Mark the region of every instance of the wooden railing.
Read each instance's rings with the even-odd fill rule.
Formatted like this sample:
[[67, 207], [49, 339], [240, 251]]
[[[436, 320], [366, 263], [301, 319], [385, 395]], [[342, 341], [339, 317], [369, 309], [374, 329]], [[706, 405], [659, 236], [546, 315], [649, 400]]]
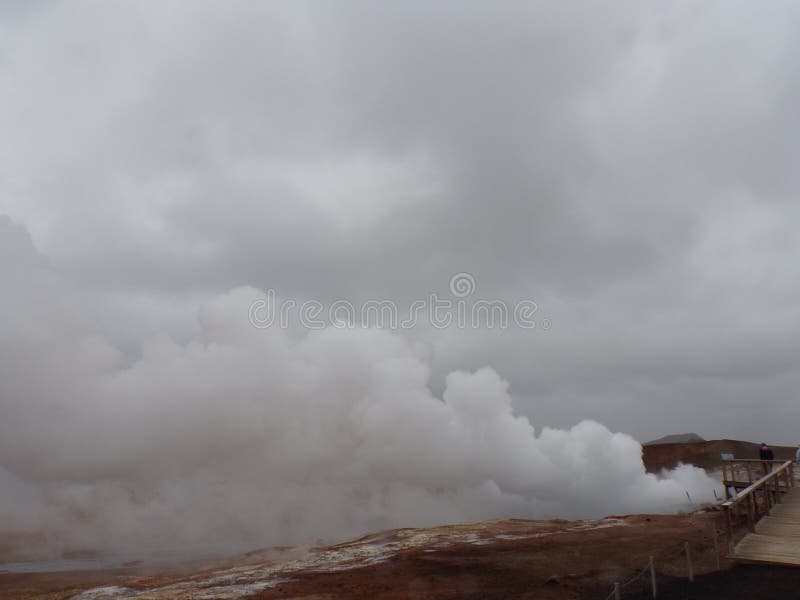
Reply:
[[737, 492], [748, 487], [758, 479], [764, 475], [768, 474], [776, 465], [783, 465], [786, 460], [779, 460], [763, 461], [759, 459], [740, 459], [728, 458], [723, 460], [721, 470], [725, 496], [725, 501], [731, 498], [731, 488]]
[[[793, 461], [766, 461], [742, 459], [736, 459], [728, 462], [733, 470], [733, 463], [761, 463], [766, 465], [770, 468], [774, 467], [774, 463], [782, 463], [779, 467], [771, 471], [739, 492], [734, 491], [735, 497], [726, 501], [722, 504], [725, 513], [729, 554], [733, 554], [734, 548], [733, 537], [735, 522], [744, 510], [750, 531], [755, 531], [755, 523], [762, 516], [768, 514], [774, 505], [781, 502], [781, 493], [790, 491], [794, 484]], [[759, 507], [759, 491], [761, 495], [761, 507]], [[729, 492], [726, 486], [726, 497]], [[725, 479], [725, 470], [722, 475]]]

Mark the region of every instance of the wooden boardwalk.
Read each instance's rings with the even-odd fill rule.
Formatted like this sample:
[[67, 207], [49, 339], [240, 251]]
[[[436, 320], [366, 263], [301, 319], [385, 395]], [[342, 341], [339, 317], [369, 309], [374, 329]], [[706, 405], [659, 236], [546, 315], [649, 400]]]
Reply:
[[756, 522], [754, 527], [755, 531], [747, 534], [736, 546], [732, 557], [737, 561], [755, 563], [794, 566], [800, 566], [800, 489], [791, 486], [790, 490], [782, 491], [780, 502], [772, 506], [768, 515], [764, 516]]

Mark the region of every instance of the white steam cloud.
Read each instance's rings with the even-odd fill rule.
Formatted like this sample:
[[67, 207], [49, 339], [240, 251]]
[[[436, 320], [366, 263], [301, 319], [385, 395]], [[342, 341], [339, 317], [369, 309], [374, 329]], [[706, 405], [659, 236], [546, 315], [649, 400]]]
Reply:
[[637, 441], [587, 420], [566, 431], [545, 428], [537, 435], [528, 419], [514, 414], [507, 383], [491, 368], [449, 374], [442, 398], [435, 397], [428, 386], [430, 371], [424, 352], [399, 335], [382, 331], [326, 329], [297, 338], [279, 329], [257, 330], [248, 323], [248, 307], [261, 291], [240, 287], [209, 302], [200, 312], [201, 337], [184, 346], [162, 336], [145, 343], [141, 357], [130, 365], [96, 330], [70, 286], [48, 267], [22, 228], [0, 218], [0, 268], [5, 285], [0, 300], [0, 444], [0, 532], [45, 533], [54, 547], [130, 548], [164, 544], [216, 543], [283, 544], [344, 536], [382, 528], [503, 517], [587, 517], [637, 511], [670, 511], [685, 505], [687, 490], [695, 501], [711, 500], [715, 484], [703, 471], [685, 465], [661, 478], [645, 474]]

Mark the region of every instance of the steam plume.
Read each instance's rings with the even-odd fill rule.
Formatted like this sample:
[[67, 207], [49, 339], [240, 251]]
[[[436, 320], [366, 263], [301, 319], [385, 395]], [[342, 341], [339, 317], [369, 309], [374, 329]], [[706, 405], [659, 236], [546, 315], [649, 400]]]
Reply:
[[52, 532], [60, 545], [117, 548], [183, 543], [282, 544], [344, 536], [381, 528], [503, 517], [588, 517], [635, 511], [667, 511], [685, 505], [687, 489], [695, 501], [712, 500], [714, 484], [703, 471], [684, 465], [661, 479], [645, 473], [637, 441], [587, 420], [567, 430], [543, 429], [537, 434], [528, 419], [514, 414], [507, 383], [491, 368], [449, 374], [442, 398], [435, 397], [428, 386], [430, 367], [424, 355], [402, 336], [384, 331], [326, 329], [295, 337], [280, 329], [257, 330], [248, 323], [248, 306], [262, 291], [242, 286], [216, 298], [200, 309], [201, 336], [184, 346], [162, 336], [145, 342], [141, 357], [129, 365], [85, 314], [72, 287], [49, 268], [21, 227], [0, 219], [0, 266], [6, 286], [0, 298], [0, 481], [4, 496], [0, 514], [1, 531]]

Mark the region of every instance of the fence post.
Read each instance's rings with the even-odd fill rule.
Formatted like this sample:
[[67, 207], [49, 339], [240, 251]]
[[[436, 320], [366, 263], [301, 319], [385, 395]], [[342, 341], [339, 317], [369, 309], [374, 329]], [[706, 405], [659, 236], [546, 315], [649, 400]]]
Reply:
[[716, 519], [713, 524], [713, 542], [714, 546], [715, 558], [716, 569], [719, 570], [721, 569], [720, 562], [720, 551], [718, 537], [718, 533], [716, 523]]
[[685, 546], [685, 551], [687, 563], [688, 578], [690, 582], [694, 581], [691, 555], [691, 551], [689, 542], [687, 541], [684, 546]]
[[657, 592], [656, 575], [654, 565], [654, 561], [652, 556], [650, 556], [649, 562], [651, 578], [652, 590], [652, 597], [655, 598], [657, 597]]

